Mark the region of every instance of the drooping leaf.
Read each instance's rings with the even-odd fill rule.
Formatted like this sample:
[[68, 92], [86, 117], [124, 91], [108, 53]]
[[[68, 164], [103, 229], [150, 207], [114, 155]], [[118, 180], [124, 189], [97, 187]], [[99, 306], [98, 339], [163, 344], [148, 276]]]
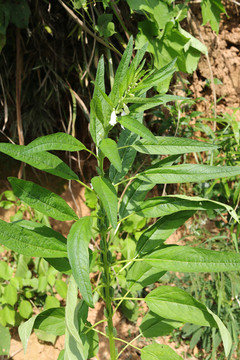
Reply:
[[143, 318], [140, 326], [140, 330], [143, 336], [147, 338], [153, 338], [155, 337], [167, 335], [171, 333], [175, 328], [179, 328], [182, 324], [183, 323], [174, 320], [168, 319], [161, 317], [150, 311], [150, 312], [146, 314]]
[[109, 160], [112, 165], [116, 168], [118, 172], [121, 172], [122, 170], [122, 163], [119, 154], [117, 145], [115, 141], [109, 138], [105, 138], [107, 139], [103, 139], [100, 144], [100, 148], [103, 153]]
[[118, 120], [121, 125], [138, 135], [151, 142], [157, 144], [158, 142], [156, 138], [147, 127], [146, 127], [138, 121], [133, 117], [126, 115], [125, 116], [121, 116]]
[[221, 0], [203, 0], [201, 3], [202, 14], [203, 20], [203, 25], [204, 25], [209, 22], [213, 30], [218, 34], [219, 30], [220, 18], [221, 13], [226, 13], [225, 9], [221, 2]]
[[38, 228], [33, 231], [23, 228], [15, 224], [8, 223], [0, 220], [0, 243], [1, 243], [10, 249], [20, 253], [21, 254], [29, 256], [46, 257], [67, 257], [67, 250], [65, 240], [66, 240], [62, 235], [47, 227], [42, 225]]
[[165, 137], [156, 137], [158, 144], [152, 143], [148, 141], [144, 140], [140, 140], [131, 146], [134, 148], [134, 149], [142, 153], [150, 154], [167, 155], [181, 154], [194, 152], [198, 152], [217, 149], [217, 146], [213, 144], [210, 144], [190, 139], [183, 138]]
[[147, 170], [139, 174], [138, 173], [138, 178], [146, 182], [151, 182], [155, 184], [171, 184], [175, 183], [196, 182], [207, 181], [212, 179], [216, 179], [224, 177], [231, 177], [235, 176], [240, 175], [240, 166], [216, 166], [204, 165], [188, 164], [179, 165], [162, 167], [159, 169]]
[[72, 270], [73, 275], [76, 282], [78, 286], [83, 298], [89, 306], [93, 307], [92, 290], [89, 275], [89, 259], [88, 246], [92, 236], [91, 231], [92, 223], [92, 219], [89, 215], [78, 220], [71, 228], [68, 236], [67, 247], [68, 251], [68, 255]]
[[63, 335], [65, 332], [65, 308], [61, 307], [56, 307], [58, 308], [51, 308], [42, 312], [36, 316], [34, 324], [34, 329], [38, 329], [54, 335], [59, 336]]
[[118, 201], [116, 191], [114, 187], [108, 179], [99, 176], [97, 177], [92, 178], [91, 182], [93, 187], [100, 199], [103, 205], [109, 220], [114, 229], [115, 228], [117, 227], [117, 205]]
[[155, 267], [159, 270], [165, 270], [183, 272], [212, 272], [235, 271], [240, 270], [240, 255], [237, 253], [222, 251], [217, 251], [193, 247], [183, 246], [167, 246], [166, 248], [158, 250], [144, 257], [148, 263]]
[[46, 136], [42, 136], [37, 138], [30, 143], [25, 147], [25, 151], [28, 155], [31, 154], [39, 152], [54, 150], [75, 151], [80, 151], [86, 149], [85, 145], [83, 144], [78, 140], [74, 137], [68, 134], [59, 132], [60, 133], [51, 134]]
[[17, 160], [24, 162], [38, 169], [49, 173], [67, 180], [78, 180], [78, 176], [61, 160], [56, 156], [50, 153], [46, 152], [28, 153], [27, 146], [24, 146], [7, 143], [0, 143], [0, 152], [10, 156]]
[[154, 343], [149, 345], [145, 347], [141, 350], [141, 359], [144, 360], [150, 360], [148, 359], [155, 360], [183, 360], [183, 358], [176, 353], [171, 347], [167, 346], [168, 345]]
[[85, 347], [79, 333], [78, 310], [82, 306], [82, 302], [78, 303], [78, 290], [77, 285], [73, 277], [71, 275], [70, 279], [68, 289], [66, 305], [65, 314], [66, 329], [65, 336], [65, 347], [64, 360], [87, 360], [88, 354], [88, 348]]
[[74, 220], [79, 219], [71, 207], [58, 195], [32, 182], [12, 177], [9, 177], [8, 179], [13, 189], [15, 195], [30, 206], [36, 210], [40, 212], [57, 220], [64, 221], [70, 220]]
[[180, 322], [187, 323], [192, 323], [197, 325], [206, 326], [212, 326], [216, 327], [216, 323], [214, 319], [207, 310], [206, 306], [201, 303], [195, 299], [189, 294], [183, 290], [179, 288], [170, 286], [159, 286], [159, 287], [150, 292], [145, 298], [145, 300], [150, 310], [158, 315], [167, 319], [171, 319], [176, 320]]
[[207, 309], [210, 314], [211, 314], [218, 326], [221, 337], [223, 342], [225, 355], [227, 357], [229, 356], [232, 346], [232, 339], [230, 334], [228, 330], [223, 323], [221, 319], [208, 308]]

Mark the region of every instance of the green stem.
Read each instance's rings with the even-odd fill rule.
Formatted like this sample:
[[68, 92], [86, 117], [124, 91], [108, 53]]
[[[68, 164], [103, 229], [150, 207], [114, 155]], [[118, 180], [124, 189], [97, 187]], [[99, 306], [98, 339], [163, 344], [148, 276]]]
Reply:
[[75, 180], [82, 185], [90, 191], [92, 192], [93, 190], [88, 186], [81, 181], [79, 180]]
[[106, 238], [106, 237], [105, 233], [103, 236], [104, 242], [103, 258], [104, 272], [106, 281], [105, 288], [105, 293], [106, 309], [107, 313], [108, 331], [109, 346], [110, 352], [110, 359], [112, 360], [116, 360], [115, 342], [114, 337], [113, 326], [113, 322], [112, 318], [113, 314], [112, 305], [112, 298], [110, 293], [111, 279], [110, 273], [110, 269], [107, 256], [108, 246]]

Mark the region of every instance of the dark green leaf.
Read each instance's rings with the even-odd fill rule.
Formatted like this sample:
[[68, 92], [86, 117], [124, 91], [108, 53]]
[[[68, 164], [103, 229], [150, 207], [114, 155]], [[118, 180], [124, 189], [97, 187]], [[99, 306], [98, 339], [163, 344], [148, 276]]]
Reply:
[[55, 308], [51, 308], [40, 313], [35, 319], [34, 325], [34, 329], [38, 329], [54, 335], [59, 336], [63, 335], [65, 332], [65, 308], [59, 307]]
[[183, 323], [173, 320], [164, 318], [155, 314], [156, 313], [148, 312], [143, 318], [140, 326], [140, 330], [143, 336], [147, 338], [153, 338], [155, 337], [167, 335], [171, 333], [175, 328], [179, 328], [182, 324]]
[[169, 246], [167, 247], [156, 251], [144, 257], [149, 264], [155, 267], [159, 270], [165, 270], [181, 272], [215, 272], [236, 271], [240, 270], [240, 254], [235, 253], [231, 252], [221, 251], [216, 251], [205, 249], [193, 247], [181, 246]]
[[153, 143], [157, 144], [158, 142], [156, 138], [147, 127], [146, 127], [133, 117], [126, 115], [127, 116], [122, 116], [118, 118], [119, 123], [129, 130], [136, 134]]
[[15, 195], [30, 206], [40, 212], [57, 220], [64, 221], [70, 220], [74, 220], [79, 219], [71, 207], [58, 195], [32, 182], [11, 177], [8, 178], [8, 179], [13, 189]]
[[196, 182], [207, 181], [212, 179], [216, 179], [224, 177], [231, 177], [236, 176], [240, 174], [240, 167], [236, 166], [214, 166], [204, 165], [186, 164], [182, 164], [184, 165], [179, 165], [163, 167], [159, 169], [147, 170], [143, 172], [138, 175], [139, 179], [140, 179], [146, 182], [151, 182], [155, 184], [170, 184], [177, 183]]
[[89, 306], [93, 307], [93, 302], [91, 285], [89, 275], [89, 259], [88, 246], [92, 236], [91, 231], [92, 223], [92, 219], [89, 215], [78, 220], [71, 228], [70, 232], [68, 236], [67, 246], [68, 250], [68, 255], [72, 270], [74, 278], [77, 284], [84, 299]]
[[55, 231], [44, 226], [43, 225], [33, 231], [23, 228], [15, 224], [7, 223], [1, 220], [0, 221], [0, 243], [6, 246], [10, 249], [20, 253], [24, 255], [30, 256], [45, 257], [66, 257], [67, 253], [66, 245], [63, 241], [65, 238]]
[[17, 160], [24, 162], [38, 169], [45, 171], [49, 173], [67, 180], [78, 180], [78, 176], [61, 160], [56, 156], [50, 153], [46, 152], [28, 153], [27, 146], [16, 145], [8, 143], [0, 143], [0, 151], [12, 157]]
[[177, 320], [177, 321], [185, 323], [191, 323], [203, 326], [212, 326], [216, 327], [216, 323], [212, 316], [209, 313], [205, 305], [196, 300], [189, 294], [183, 290], [173, 286], [161, 286], [150, 292], [146, 297], [145, 300], [150, 310], [160, 316], [169, 319]]
[[34, 153], [52, 150], [56, 150], [73, 151], [80, 151], [86, 149], [85, 145], [83, 144], [78, 140], [74, 137], [68, 134], [59, 132], [60, 133], [51, 134], [46, 136], [42, 136], [37, 138], [30, 143], [25, 147], [25, 151], [28, 155]]
[[103, 139], [100, 144], [100, 148], [103, 153], [109, 160], [112, 165], [116, 168], [118, 172], [121, 172], [122, 170], [122, 163], [119, 154], [117, 145], [115, 141], [109, 138], [105, 138], [107, 139]]
[[116, 191], [114, 187], [111, 183], [110, 181], [105, 178], [98, 176], [100, 177], [95, 177], [91, 179], [92, 185], [93, 187], [100, 199], [103, 204], [105, 210], [109, 220], [114, 229], [115, 228], [117, 227], [117, 207], [118, 201]]
[[217, 149], [216, 145], [206, 143], [190, 139], [185, 138], [163, 137], [156, 137], [158, 144], [152, 143], [148, 141], [144, 140], [140, 140], [131, 146], [134, 148], [134, 149], [142, 153], [150, 154], [167, 155], [181, 154], [194, 152], [198, 152]]

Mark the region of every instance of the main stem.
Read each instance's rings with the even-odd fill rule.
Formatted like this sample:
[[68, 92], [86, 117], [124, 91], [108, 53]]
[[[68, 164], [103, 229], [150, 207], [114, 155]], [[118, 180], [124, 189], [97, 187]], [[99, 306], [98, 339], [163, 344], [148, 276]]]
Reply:
[[113, 323], [112, 316], [113, 318], [112, 301], [112, 297], [110, 293], [111, 281], [110, 271], [108, 257], [107, 253], [108, 251], [108, 246], [106, 238], [106, 237], [105, 233], [103, 238], [104, 242], [103, 260], [105, 279], [106, 279], [105, 288], [105, 297], [107, 314], [108, 326], [109, 350], [110, 348], [110, 359], [112, 360], [116, 360], [115, 342], [114, 337], [113, 327]]

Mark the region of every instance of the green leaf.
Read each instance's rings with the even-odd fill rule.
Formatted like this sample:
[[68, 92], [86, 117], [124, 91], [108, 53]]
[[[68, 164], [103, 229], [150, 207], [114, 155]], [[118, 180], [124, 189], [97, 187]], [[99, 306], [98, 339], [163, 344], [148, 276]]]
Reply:
[[131, 146], [136, 150], [140, 152], [140, 153], [164, 155], [169, 155], [180, 154], [205, 151], [217, 149], [218, 146], [190, 139], [185, 138], [163, 137], [154, 137], [158, 140], [158, 144], [154, 143], [144, 140], [140, 140]]
[[218, 210], [226, 209], [229, 213], [237, 222], [239, 221], [238, 216], [235, 211], [231, 206], [215, 201], [199, 197], [195, 197], [182, 195], [171, 195], [167, 196], [157, 197], [145, 200], [139, 207], [135, 210], [139, 215], [147, 217], [158, 217], [162, 216], [169, 215], [176, 212], [188, 210]]
[[224, 347], [225, 356], [228, 357], [230, 353], [232, 346], [232, 339], [230, 334], [228, 330], [223, 323], [219, 317], [215, 314], [208, 308], [207, 309], [209, 313], [210, 313], [217, 324], [220, 332]]
[[152, 338], [160, 336], [168, 335], [169, 334], [176, 328], [182, 327], [182, 323], [174, 320], [164, 318], [155, 314], [156, 313], [148, 312], [143, 318], [140, 326], [140, 330], [143, 336], [147, 338]]
[[60, 133], [51, 134], [46, 136], [42, 136], [37, 138], [30, 143], [25, 147], [25, 153], [30, 154], [46, 151], [53, 150], [74, 151], [78, 151], [85, 150], [86, 148], [84, 144], [83, 144], [78, 140], [72, 136], [68, 134], [59, 132]]
[[141, 359], [144, 360], [150, 360], [148, 359], [155, 360], [183, 360], [183, 358], [176, 353], [173, 349], [166, 345], [154, 343], [149, 345], [145, 347], [141, 350]]
[[57, 270], [60, 272], [65, 273], [63, 274], [68, 274], [68, 275], [72, 273], [71, 267], [69, 262], [68, 258], [62, 257], [64, 258], [46, 258], [44, 259]]
[[73, 277], [71, 275], [68, 288], [65, 316], [66, 327], [67, 327], [65, 334], [65, 349], [64, 360], [86, 360], [87, 358], [88, 349], [86, 350], [79, 334], [78, 311], [81, 308], [82, 302], [78, 303], [78, 290], [77, 285]]
[[58, 360], [64, 360], [64, 350], [61, 350], [57, 359]]
[[15, 224], [11, 224], [0, 220], [0, 243], [6, 246], [10, 249], [20, 253], [21, 254], [29, 256], [44, 257], [66, 257], [67, 253], [66, 244], [64, 243], [66, 239], [62, 235], [47, 227], [39, 224], [40, 226], [34, 231], [29, 230], [21, 227]]
[[51, 308], [40, 313], [35, 319], [34, 325], [34, 329], [38, 329], [54, 335], [59, 336], [64, 335], [65, 331], [65, 308], [59, 307], [55, 308]]
[[176, 287], [168, 286], [161, 286], [150, 292], [146, 297], [145, 300], [150, 310], [160, 316], [165, 318], [170, 319], [176, 320], [185, 323], [192, 323], [197, 325], [206, 326], [211, 326], [216, 327], [216, 323], [212, 316], [209, 313], [205, 305], [196, 300], [189, 294], [183, 290]]
[[19, 307], [18, 306], [19, 313], [21, 316], [21, 317], [25, 319], [29, 319], [32, 313], [32, 306], [30, 302], [26, 300], [21, 300]]
[[45, 300], [44, 306], [44, 310], [47, 310], [53, 308], [60, 307], [60, 301], [54, 296], [48, 295]]
[[118, 118], [119, 123], [126, 128], [136, 134], [153, 143], [157, 144], [158, 142], [156, 138], [151, 132], [151, 131], [142, 124], [137, 120], [134, 118], [130, 116], [126, 115], [127, 116], [122, 116]]
[[118, 201], [116, 191], [114, 187], [108, 179], [98, 176], [100, 177], [95, 177], [91, 179], [92, 185], [93, 187], [100, 199], [103, 204], [105, 210], [109, 220], [113, 228], [117, 228], [117, 209]]
[[36, 317], [38, 315], [34, 315], [36, 316], [31, 317], [28, 321], [24, 322], [19, 326], [18, 330], [19, 336], [21, 340], [23, 346], [24, 352], [25, 353], [26, 353], [28, 341], [32, 331]]
[[8, 328], [0, 324], [0, 355], [9, 355], [11, 339], [11, 336]]
[[178, 165], [172, 166], [162, 167], [158, 169], [147, 170], [139, 174], [138, 173], [138, 178], [146, 182], [151, 182], [155, 184], [171, 184], [175, 183], [198, 182], [207, 181], [212, 179], [216, 179], [224, 177], [231, 177], [236, 176], [240, 174], [240, 166], [213, 166], [207, 165], [185, 164], [182, 165]]
[[100, 35], [107, 38], [111, 36], [115, 33], [116, 33], [114, 23], [112, 22], [113, 14], [105, 14], [107, 13], [100, 15], [97, 18], [97, 23], [96, 28]]
[[0, 278], [6, 280], [10, 280], [12, 276], [13, 271], [14, 269], [9, 266], [6, 261], [1, 260], [0, 263]]
[[139, 239], [137, 243], [136, 252], [141, 254], [150, 252], [157, 247], [162, 246], [163, 242], [171, 235], [181, 226], [193, 215], [195, 211], [183, 211], [178, 213], [177, 218], [175, 213], [170, 215], [164, 216], [159, 219], [152, 225], [148, 229], [143, 232]]
[[127, 289], [132, 291], [130, 292], [141, 290], [145, 287], [156, 282], [157, 281], [165, 274], [165, 271], [158, 271], [146, 262], [136, 262], [132, 264], [128, 270], [126, 278], [127, 282]]
[[104, 138], [105, 132], [102, 120], [98, 117], [96, 109], [98, 105], [98, 100], [103, 106], [105, 103], [105, 101], [98, 89], [99, 87], [105, 94], [105, 86], [104, 71], [105, 73], [104, 66], [104, 59], [102, 55], [101, 57], [98, 64], [97, 72], [95, 81], [97, 85], [94, 89], [93, 97], [90, 104], [91, 111], [90, 112], [90, 133], [96, 146], [99, 146], [100, 142]]
[[50, 153], [46, 152], [28, 153], [27, 146], [16, 145], [8, 143], [0, 143], [0, 152], [10, 156], [17, 160], [24, 162], [36, 168], [44, 171], [67, 180], [78, 180], [78, 176], [61, 160], [56, 156]]
[[92, 223], [92, 219], [89, 215], [78, 220], [71, 228], [68, 237], [67, 245], [68, 251], [68, 255], [72, 270], [73, 275], [76, 282], [78, 286], [83, 298], [89, 306], [93, 307], [92, 290], [89, 275], [89, 257], [88, 246], [92, 236], [91, 231]]
[[61, 280], [57, 279], [59, 280], [56, 280], [55, 284], [55, 288], [58, 294], [64, 299], [66, 298], [67, 294], [67, 285], [65, 281]]
[[63, 221], [72, 220], [77, 220], [78, 218], [73, 209], [58, 195], [32, 182], [15, 178], [10, 176], [8, 179], [13, 189], [15, 195], [27, 204], [32, 207], [36, 210], [40, 212], [57, 220]]
[[4, 298], [7, 304], [11, 304], [9, 305], [14, 306], [17, 301], [18, 297], [17, 292], [17, 290], [13, 285], [9, 284], [4, 288]]
[[155, 86], [160, 85], [158, 84], [164, 81], [164, 80], [168, 78], [175, 72], [176, 68], [175, 63], [176, 63], [176, 59], [174, 59], [166, 65], [161, 68], [162, 69], [157, 70], [146, 79], [140, 82], [135, 88], [131, 90], [133, 94], [134, 93], [137, 92], [137, 96], [139, 96], [146, 92], [148, 90]]
[[167, 246], [166, 248], [158, 250], [144, 257], [144, 261], [145, 261], [155, 267], [159, 270], [165, 270], [181, 272], [214, 272], [235, 271], [240, 270], [240, 254], [231, 252], [221, 251], [217, 251], [193, 247], [183, 246]]
[[117, 69], [115, 76], [114, 82], [110, 95], [109, 94], [110, 99], [114, 105], [115, 108], [119, 100], [123, 95], [124, 91], [128, 90], [127, 89], [127, 72], [130, 60], [132, 55], [133, 49], [133, 37], [131, 36], [128, 43]]
[[204, 25], [209, 22], [213, 30], [218, 34], [219, 30], [219, 24], [221, 19], [220, 17], [221, 13], [226, 13], [225, 9], [221, 2], [221, 0], [203, 0], [201, 3], [202, 14], [203, 20], [203, 25]]
[[115, 141], [109, 138], [105, 138], [107, 139], [103, 139], [100, 144], [100, 148], [104, 155], [108, 158], [112, 165], [116, 168], [118, 172], [121, 172], [122, 170], [122, 163], [119, 154], [117, 145]]

